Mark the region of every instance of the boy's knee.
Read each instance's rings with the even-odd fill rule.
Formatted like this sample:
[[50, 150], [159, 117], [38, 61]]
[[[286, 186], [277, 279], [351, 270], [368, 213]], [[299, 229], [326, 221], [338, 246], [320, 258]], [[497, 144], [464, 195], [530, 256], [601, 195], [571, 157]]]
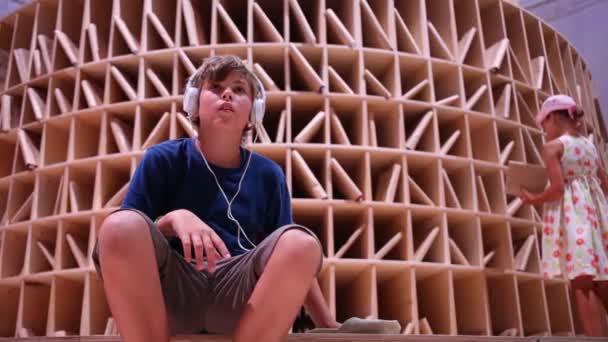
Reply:
[[148, 224], [144, 218], [136, 212], [128, 211], [119, 211], [107, 217], [97, 231], [99, 248], [107, 252], [105, 253], [119, 254], [127, 251], [132, 247], [134, 243], [142, 243], [142, 237], [149, 233]]
[[275, 248], [280, 249], [280, 254], [287, 258], [292, 263], [300, 263], [300, 262], [312, 264], [316, 266], [322, 256], [322, 252], [319, 244], [315, 237], [304, 231], [297, 229], [292, 229], [283, 233], [280, 237]]

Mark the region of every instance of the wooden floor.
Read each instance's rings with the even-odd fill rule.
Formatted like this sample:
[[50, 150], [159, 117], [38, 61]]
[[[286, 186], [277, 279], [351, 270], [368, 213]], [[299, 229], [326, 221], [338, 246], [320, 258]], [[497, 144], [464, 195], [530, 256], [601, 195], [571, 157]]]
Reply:
[[[435, 342], [520, 342], [526, 341], [551, 342], [573, 342], [577, 341], [602, 342], [608, 342], [608, 338], [568, 337], [490, 337], [472, 336], [412, 335], [408, 336], [398, 335], [347, 334], [292, 334], [286, 340], [286, 342], [357, 342], [380, 341], [392, 341], [396, 342], [401, 341], [407, 342], [412, 341]], [[84, 337], [76, 336], [69, 336], [67, 337], [35, 337], [14, 339], [12, 338], [0, 338], [1, 342], [15, 341], [40, 342], [57, 342], [64, 341], [75, 342], [79, 341], [86, 342], [120, 342], [121, 338], [114, 336], [88, 336]], [[196, 335], [192, 336], [177, 336], [172, 338], [172, 342], [229, 342], [230, 338], [225, 336], [211, 335]]]
[[[543, 342], [570, 342], [579, 341], [608, 342], [608, 338], [561, 337], [500, 337], [496, 336], [492, 337], [470, 336], [416, 335], [405, 336], [403, 335], [383, 335], [361, 334], [292, 334], [285, 340], [288, 342], [359, 342], [378, 341], [409, 342], [417, 341], [428, 342], [515, 342], [530, 342], [534, 341]], [[230, 338], [215, 336], [184, 336], [174, 338], [171, 342], [229, 342]]]

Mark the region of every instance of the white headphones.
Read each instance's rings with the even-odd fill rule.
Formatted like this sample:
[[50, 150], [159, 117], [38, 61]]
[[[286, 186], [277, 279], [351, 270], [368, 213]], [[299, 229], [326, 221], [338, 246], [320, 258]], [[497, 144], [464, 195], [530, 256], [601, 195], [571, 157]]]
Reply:
[[[246, 251], [252, 250], [243, 246], [240, 240], [241, 232], [246, 240], [251, 246], [256, 247], [255, 243], [250, 240], [240, 223], [233, 215], [230, 207], [240, 191], [242, 182], [248, 169], [253, 152], [250, 152], [246, 165], [238, 185], [237, 190], [231, 199], [229, 200], [220, 183], [216, 175], [209, 165], [204, 155], [201, 150], [201, 154], [207, 168], [212, 175], [221, 193], [225, 199], [228, 205], [227, 212], [227, 217], [237, 225], [237, 242], [240, 248]], [[256, 95], [252, 103], [251, 120], [256, 128], [256, 133], [254, 143], [257, 138], [257, 127], [262, 125], [264, 115], [266, 98], [263, 86], [257, 77], [252, 74], [255, 81]], [[200, 90], [193, 84], [192, 75], [188, 80], [185, 91], [183, 101], [183, 109], [188, 113], [188, 117], [191, 122], [193, 118], [198, 117], [198, 107]]]
[[[254, 88], [255, 86], [255, 94], [252, 105], [251, 117], [250, 118], [255, 126], [262, 125], [263, 119], [265, 112], [266, 95], [263, 86], [257, 77], [252, 73], [251, 73], [255, 81]], [[188, 114], [189, 119], [191, 120], [198, 116], [198, 110], [200, 90], [193, 82], [193, 75], [188, 79], [183, 99], [183, 108]]]

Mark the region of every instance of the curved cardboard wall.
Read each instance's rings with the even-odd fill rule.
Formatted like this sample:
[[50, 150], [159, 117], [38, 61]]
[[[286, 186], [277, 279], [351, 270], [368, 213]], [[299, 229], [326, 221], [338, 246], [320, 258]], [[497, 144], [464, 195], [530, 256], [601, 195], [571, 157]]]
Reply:
[[320, 237], [326, 257], [320, 280], [325, 297], [339, 320], [354, 316], [400, 320], [405, 333], [464, 335], [570, 335], [578, 331], [565, 279], [545, 280], [540, 272], [541, 209], [525, 205], [505, 192], [505, 173], [508, 160], [540, 165], [543, 136], [532, 118], [544, 99], [554, 93], [569, 93], [585, 108], [585, 129], [602, 148], [607, 137], [596, 104], [588, 68], [570, 44], [546, 24], [511, 3], [495, 0], [248, 0], [38, 0], [0, 21], [0, 48], [9, 54], [6, 76], [0, 88], [0, 336], [114, 334], [100, 279], [90, 261], [96, 226], [121, 203], [131, 176], [146, 148], [165, 140], [195, 135], [184, 115], [181, 103], [184, 81], [207, 55], [237, 54], [251, 65], [266, 87], [268, 96], [264, 133], [250, 148], [276, 161], [284, 169], [292, 195], [295, 221], [310, 227]]

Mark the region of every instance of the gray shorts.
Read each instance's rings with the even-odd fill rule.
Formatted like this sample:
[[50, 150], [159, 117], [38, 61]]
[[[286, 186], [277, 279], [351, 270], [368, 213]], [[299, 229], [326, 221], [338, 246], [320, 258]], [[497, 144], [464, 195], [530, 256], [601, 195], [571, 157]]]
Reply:
[[[241, 255], [219, 261], [214, 273], [209, 273], [206, 268], [201, 271], [197, 270], [194, 264], [188, 263], [169, 243], [156, 226], [145, 214], [133, 209], [118, 209], [134, 211], [144, 217], [148, 224], [154, 246], [164, 300], [168, 316], [170, 333], [174, 335], [206, 332], [222, 334], [231, 334], [239, 321], [241, 314], [261, 275], [279, 237], [289, 229], [298, 229], [308, 233], [317, 239], [314, 233], [300, 225], [286, 225], [273, 232], [252, 250]], [[93, 253], [93, 259], [97, 272], [101, 275], [98, 245], [96, 244]], [[322, 260], [320, 257], [317, 275], [321, 268]]]

